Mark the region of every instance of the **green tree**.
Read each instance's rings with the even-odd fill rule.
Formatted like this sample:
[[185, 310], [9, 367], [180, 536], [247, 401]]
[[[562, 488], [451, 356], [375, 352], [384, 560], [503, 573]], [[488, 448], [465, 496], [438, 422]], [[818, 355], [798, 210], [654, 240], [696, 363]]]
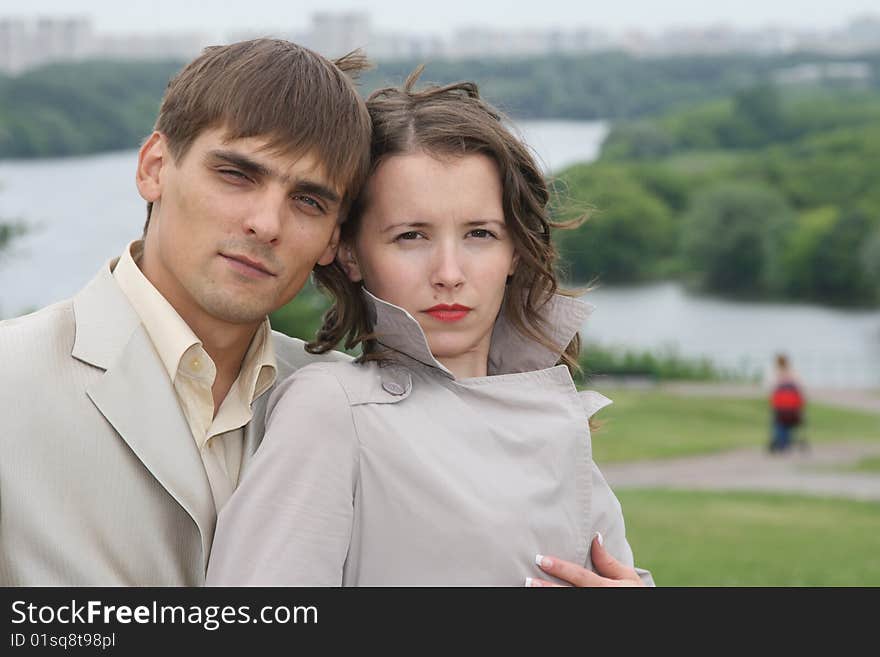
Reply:
[[759, 184], [740, 182], [721, 182], [696, 194], [684, 219], [682, 245], [683, 253], [690, 270], [689, 275], [701, 287], [709, 291], [740, 296], [754, 296], [775, 292], [781, 288], [783, 282], [781, 256], [786, 235], [793, 223], [794, 215], [784, 197], [772, 189]]
[[842, 210], [833, 206], [825, 206], [802, 214], [787, 246], [784, 261], [786, 289], [793, 297], [816, 300], [837, 305], [846, 305], [870, 303], [880, 298], [880, 230], [865, 213], [856, 209]]
[[718, 125], [719, 142], [723, 145], [730, 148], [750, 148], [782, 140], [786, 137], [786, 122], [779, 93], [775, 87], [770, 85], [760, 85], [737, 92], [734, 96], [732, 111], [729, 117]]
[[585, 283], [595, 279], [608, 283], [632, 282], [650, 279], [662, 266], [663, 260], [673, 254], [675, 242], [673, 221], [669, 208], [662, 198], [648, 190], [623, 167], [603, 165], [579, 165], [564, 172], [561, 176], [570, 192], [561, 211], [557, 213], [562, 219], [569, 219], [585, 213], [590, 217], [577, 230], [557, 232], [557, 243], [571, 278], [578, 283]]
[[602, 146], [602, 156], [604, 160], [654, 159], [669, 155], [675, 151], [677, 146], [675, 136], [656, 122], [648, 121], [640, 121], [618, 125], [611, 131]]
[[817, 254], [838, 220], [840, 213], [838, 207], [829, 205], [816, 208], [802, 213], [789, 239], [783, 255], [786, 282], [785, 286], [787, 293], [796, 298], [809, 299], [815, 297], [818, 285], [815, 279], [817, 274], [821, 275], [814, 263]]
[[875, 299], [880, 301], [880, 227], [877, 227], [862, 248], [861, 255], [862, 266], [864, 271], [870, 280], [874, 281], [875, 295]]
[[814, 250], [807, 262], [809, 267], [801, 273], [808, 285], [807, 291], [810, 298], [833, 304], [854, 304], [871, 302], [877, 298], [877, 279], [871, 277], [864, 261], [866, 242], [873, 226], [867, 215], [857, 210], [838, 212], [832, 220], [823, 225], [818, 237], [813, 243]]
[[321, 324], [323, 314], [329, 307], [329, 300], [317, 291], [310, 282], [293, 300], [270, 315], [270, 321], [273, 328], [287, 335], [309, 341], [314, 337]]

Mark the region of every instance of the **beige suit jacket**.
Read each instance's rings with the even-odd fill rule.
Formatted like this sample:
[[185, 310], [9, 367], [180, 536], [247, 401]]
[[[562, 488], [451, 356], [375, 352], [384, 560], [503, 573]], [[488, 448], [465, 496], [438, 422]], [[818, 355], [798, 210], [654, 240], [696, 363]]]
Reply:
[[[207, 476], [171, 383], [139, 319], [111, 275], [112, 261], [75, 297], [23, 317], [0, 322], [0, 411], [5, 418], [0, 434], [0, 586], [195, 586], [203, 584], [217, 516]], [[279, 381], [315, 358], [304, 351], [302, 342], [273, 331]], [[255, 401], [253, 419], [245, 429], [242, 475], [262, 438], [268, 391]]]

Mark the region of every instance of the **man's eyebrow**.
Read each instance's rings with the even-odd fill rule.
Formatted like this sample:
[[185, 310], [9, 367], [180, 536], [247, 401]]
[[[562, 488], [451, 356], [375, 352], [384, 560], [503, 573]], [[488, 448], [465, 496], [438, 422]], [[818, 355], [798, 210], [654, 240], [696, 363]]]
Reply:
[[207, 153], [207, 159], [221, 160], [227, 163], [235, 166], [245, 171], [262, 177], [281, 178], [281, 176], [263, 164], [234, 151], [220, 150], [212, 150]]
[[307, 179], [296, 181], [294, 187], [297, 192], [302, 193], [309, 194], [321, 197], [329, 203], [338, 203], [341, 199], [340, 195], [334, 190], [323, 184]]
[[333, 189], [326, 185], [316, 181], [307, 179], [292, 180], [289, 176], [281, 174], [265, 165], [237, 152], [219, 149], [210, 151], [206, 154], [208, 159], [220, 160], [241, 169], [245, 172], [255, 176], [275, 179], [284, 184], [292, 184], [295, 190], [300, 193], [311, 194], [322, 198], [329, 203], [338, 203], [341, 199], [340, 195]]

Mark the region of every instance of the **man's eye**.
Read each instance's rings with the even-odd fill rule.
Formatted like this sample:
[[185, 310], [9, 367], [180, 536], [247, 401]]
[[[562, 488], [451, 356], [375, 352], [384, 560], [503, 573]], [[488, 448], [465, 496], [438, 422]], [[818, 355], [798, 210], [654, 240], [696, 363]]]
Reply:
[[219, 169], [218, 172], [226, 177], [234, 179], [243, 180], [249, 180], [246, 175], [241, 172], [237, 170], [231, 169]]
[[421, 239], [422, 235], [417, 231], [407, 231], [400, 234], [394, 239], [399, 240], [414, 240]]
[[318, 212], [324, 212], [324, 208], [318, 200], [310, 196], [304, 195], [295, 195], [293, 198], [295, 202], [308, 209]]
[[488, 229], [474, 229], [467, 234], [471, 236], [478, 238], [496, 238], [496, 235]]

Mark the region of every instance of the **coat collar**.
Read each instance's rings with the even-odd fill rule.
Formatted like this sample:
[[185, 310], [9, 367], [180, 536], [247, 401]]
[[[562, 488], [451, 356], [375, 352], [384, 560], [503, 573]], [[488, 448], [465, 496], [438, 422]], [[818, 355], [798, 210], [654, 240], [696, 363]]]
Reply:
[[[540, 309], [541, 328], [554, 344], [560, 345], [560, 349], [552, 350], [521, 334], [507, 319], [502, 309], [494, 325], [489, 355], [488, 375], [509, 374], [551, 368], [559, 361], [562, 351], [574, 337], [593, 310], [593, 306], [578, 299], [557, 294], [552, 296]], [[414, 359], [419, 362], [440, 371], [450, 378], [456, 377], [434, 357], [429, 348], [425, 334], [415, 318], [404, 309], [376, 297], [364, 288], [362, 292], [368, 309], [376, 340], [380, 345]]]
[[72, 357], [104, 370], [104, 374], [87, 387], [86, 392], [91, 401], [152, 475], [189, 514], [200, 529], [203, 552], [203, 567], [207, 564], [216, 518], [212, 494], [202, 461], [179, 403], [162, 364], [139, 318], [113, 277], [112, 270], [117, 261], [109, 261], [86, 287], [75, 296], [73, 301], [76, 331]]
[[107, 262], [98, 273], [73, 299], [74, 313], [76, 320], [76, 332], [72, 356], [88, 364], [107, 370], [131, 338], [132, 334], [140, 325], [140, 319], [113, 278], [112, 270], [118, 262], [118, 258]]

